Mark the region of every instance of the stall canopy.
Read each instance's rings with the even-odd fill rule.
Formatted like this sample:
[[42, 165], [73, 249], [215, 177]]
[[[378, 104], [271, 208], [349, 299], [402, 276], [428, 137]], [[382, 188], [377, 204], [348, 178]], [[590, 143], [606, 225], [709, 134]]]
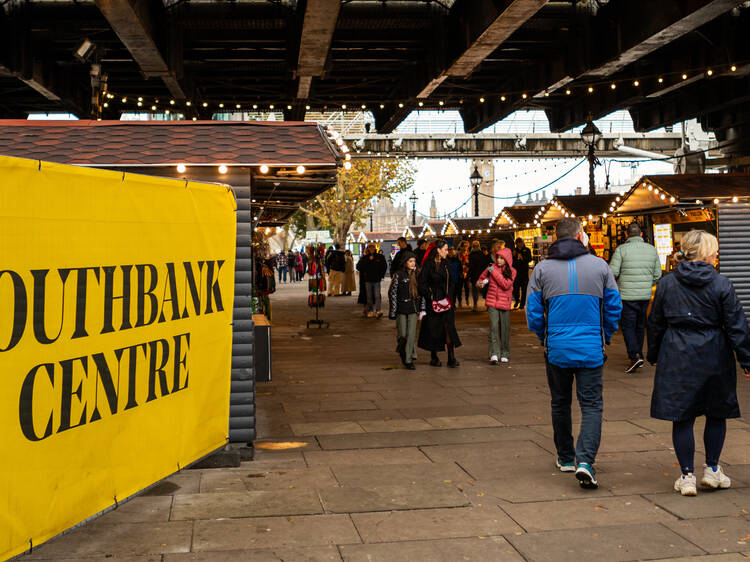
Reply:
[[282, 224], [298, 209], [299, 204], [335, 185], [338, 167], [344, 158], [344, 144], [340, 147], [327, 131], [315, 123], [295, 122], [170, 121], [50, 121], [0, 120], [0, 154], [70, 164], [119, 170], [149, 175], [226, 183], [236, 188], [251, 187], [253, 216], [258, 226], [277, 226]]
[[445, 226], [447, 221], [429, 221], [424, 224], [418, 238], [426, 238], [438, 236], [443, 230]]
[[441, 235], [446, 236], [452, 236], [468, 234], [490, 233], [492, 217], [471, 217], [469, 218], [449, 218], [443, 227]]
[[423, 225], [407, 225], [401, 235], [408, 240], [415, 240], [420, 237], [420, 233], [421, 233], [423, 229]]
[[516, 206], [506, 207], [493, 218], [491, 224], [491, 228], [498, 228], [502, 230], [514, 230], [534, 227], [537, 215], [544, 205], [522, 205]]
[[592, 219], [595, 217], [605, 217], [612, 214], [616, 205], [622, 197], [618, 194], [600, 194], [596, 195], [587, 195], [555, 196], [543, 209], [538, 218], [539, 222], [544, 223], [558, 220], [565, 217], [577, 217], [583, 219]]

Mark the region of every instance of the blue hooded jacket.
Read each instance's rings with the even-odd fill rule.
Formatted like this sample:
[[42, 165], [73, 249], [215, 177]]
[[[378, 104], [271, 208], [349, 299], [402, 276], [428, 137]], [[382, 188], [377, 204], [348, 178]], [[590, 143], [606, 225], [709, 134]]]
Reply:
[[622, 308], [620, 296], [612, 271], [604, 260], [592, 255], [578, 240], [566, 238], [557, 241], [551, 246], [548, 258], [540, 262], [534, 269], [529, 282], [526, 312], [528, 326], [540, 339], [546, 348], [547, 359], [551, 364], [565, 368], [592, 368], [604, 364], [604, 345], [609, 342], [617, 328]]

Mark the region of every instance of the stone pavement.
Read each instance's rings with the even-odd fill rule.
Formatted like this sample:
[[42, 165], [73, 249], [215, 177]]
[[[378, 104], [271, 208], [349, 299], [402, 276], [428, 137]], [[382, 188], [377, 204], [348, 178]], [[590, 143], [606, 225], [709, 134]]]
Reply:
[[[746, 559], [750, 549], [750, 427], [743, 419], [731, 421], [722, 460], [734, 483], [731, 490], [699, 493], [696, 498], [683, 498], [671, 490], [679, 471], [672, 451], [670, 423], [649, 418], [652, 367], [630, 376], [622, 372], [626, 359], [620, 335], [616, 336], [605, 371], [603, 438], [597, 465], [600, 488], [595, 491], [581, 490], [573, 476], [556, 470], [542, 352], [535, 337], [526, 330], [523, 312], [513, 312], [510, 365], [487, 365], [486, 314], [458, 310], [459, 331], [465, 345], [458, 350], [459, 369], [429, 367], [423, 351], [414, 372], [403, 370], [395, 353], [395, 329], [392, 321], [363, 318], [354, 297], [330, 298], [321, 316], [331, 322], [330, 329], [307, 329], [306, 285], [282, 285], [273, 300], [273, 382], [258, 384], [259, 439], [256, 460], [233, 469], [185, 470], [116, 510], [39, 548], [27, 558], [36, 560], [201, 561], [455, 561], [693, 560], [730, 562]], [[739, 382], [742, 410], [750, 413], [750, 393], [744, 378]], [[701, 466], [701, 439], [698, 431], [696, 465]]]

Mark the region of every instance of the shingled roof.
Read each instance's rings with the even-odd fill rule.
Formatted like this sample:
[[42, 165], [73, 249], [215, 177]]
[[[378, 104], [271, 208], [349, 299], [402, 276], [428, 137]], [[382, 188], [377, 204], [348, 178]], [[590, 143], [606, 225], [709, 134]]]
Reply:
[[0, 120], [0, 154], [63, 163], [96, 166], [165, 166], [183, 163], [190, 165], [300, 165], [336, 165], [338, 151], [320, 126], [314, 123], [294, 122], [170, 121], [53, 121]]

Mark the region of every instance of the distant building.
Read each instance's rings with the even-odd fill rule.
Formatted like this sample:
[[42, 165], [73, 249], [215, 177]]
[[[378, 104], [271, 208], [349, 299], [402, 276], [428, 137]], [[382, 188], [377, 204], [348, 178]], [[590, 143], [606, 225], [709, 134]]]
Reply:
[[476, 166], [476, 168], [482, 177], [482, 182], [479, 188], [479, 217], [491, 217], [495, 214], [494, 209], [495, 175], [493, 159], [475, 159], [471, 161], [470, 172], [471, 174]]

